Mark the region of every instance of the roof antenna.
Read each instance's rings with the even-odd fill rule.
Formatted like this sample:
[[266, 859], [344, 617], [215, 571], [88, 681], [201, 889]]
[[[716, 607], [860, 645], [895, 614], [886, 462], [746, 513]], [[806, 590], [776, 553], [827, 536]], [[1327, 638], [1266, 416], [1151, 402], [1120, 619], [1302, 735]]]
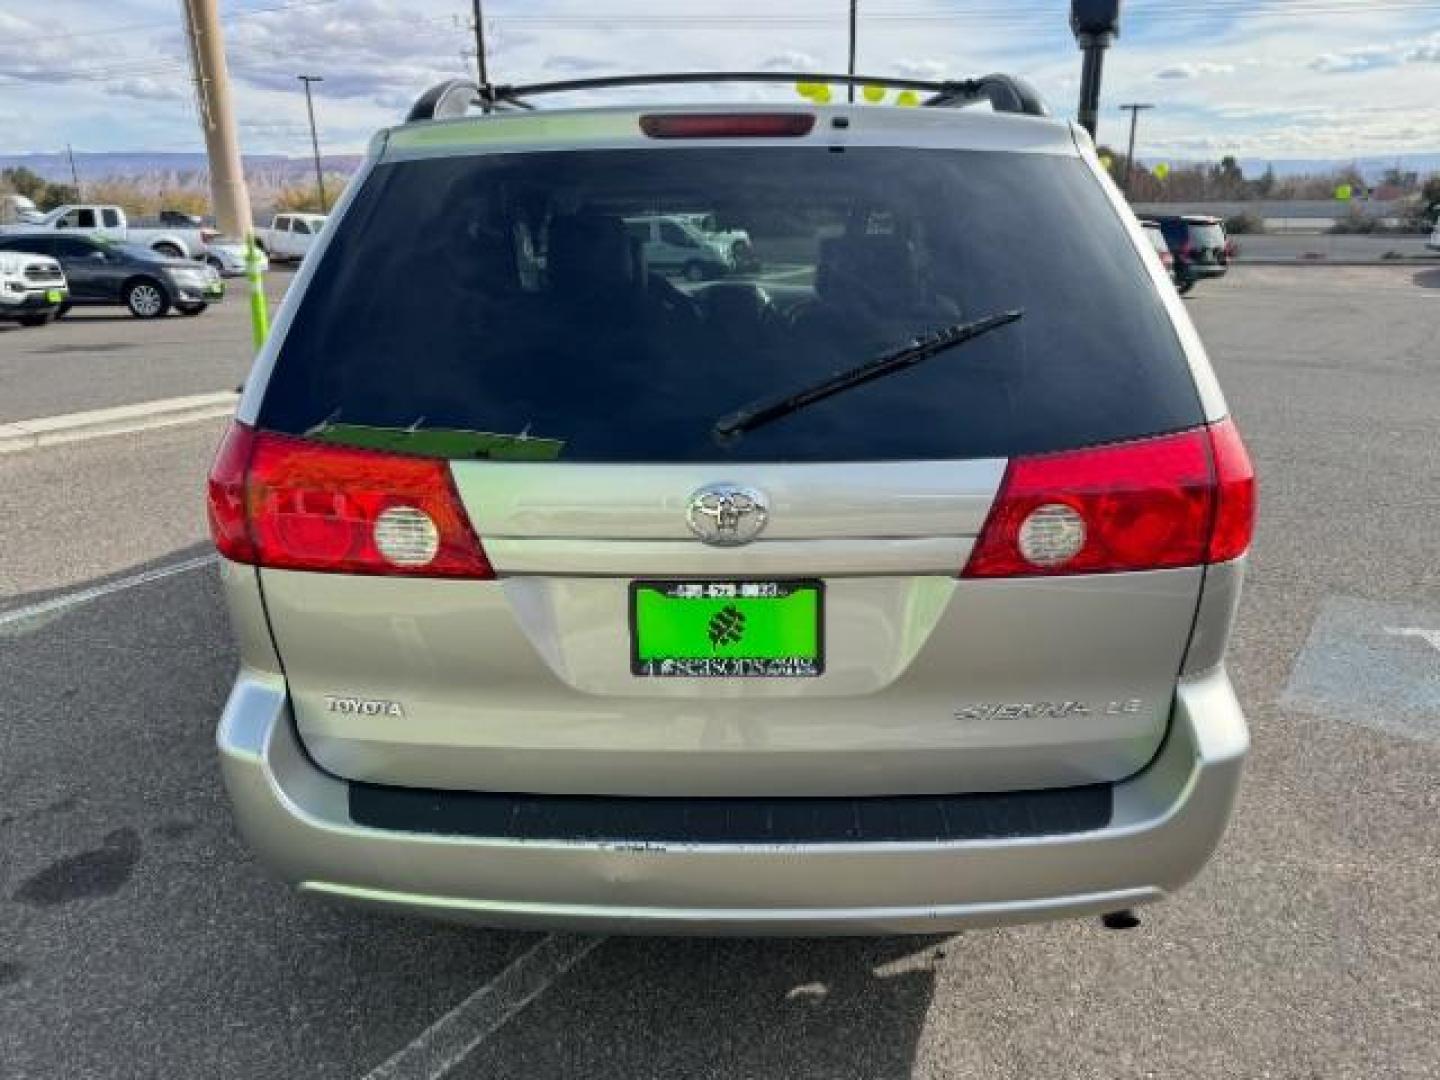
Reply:
[[1099, 102], [1105, 52], [1119, 35], [1121, 0], [1071, 0], [1071, 27], [1083, 55], [1083, 62], [1078, 115], [1078, 121], [1089, 133], [1093, 141], [1097, 136]]
[[492, 111], [493, 89], [488, 78], [487, 60], [482, 5], [482, 0], [473, 0], [473, 26], [476, 42], [477, 73], [482, 111], [487, 114]]

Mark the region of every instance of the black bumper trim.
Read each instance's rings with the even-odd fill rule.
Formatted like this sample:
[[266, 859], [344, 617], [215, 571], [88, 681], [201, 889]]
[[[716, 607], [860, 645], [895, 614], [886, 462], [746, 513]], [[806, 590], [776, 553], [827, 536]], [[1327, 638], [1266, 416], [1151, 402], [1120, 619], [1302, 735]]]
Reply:
[[720, 797], [704, 798], [538, 795], [413, 789], [354, 782], [348, 784], [350, 817], [356, 824], [386, 830], [495, 839], [677, 843], [833, 843], [959, 841], [1058, 835], [1097, 830], [1109, 825], [1113, 812], [1113, 786], [1106, 784], [1047, 790], [931, 796], [858, 797]]

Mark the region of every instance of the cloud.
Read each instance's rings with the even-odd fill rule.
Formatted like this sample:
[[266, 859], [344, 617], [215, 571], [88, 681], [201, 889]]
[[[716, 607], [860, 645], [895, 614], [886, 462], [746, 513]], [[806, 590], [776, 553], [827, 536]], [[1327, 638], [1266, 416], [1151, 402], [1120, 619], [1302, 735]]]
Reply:
[[759, 70], [772, 71], [789, 71], [812, 72], [819, 70], [820, 61], [810, 53], [795, 50], [787, 50], [767, 56], [758, 63]]
[[1171, 65], [1153, 72], [1152, 78], [1159, 80], [1188, 80], [1210, 75], [1229, 75], [1236, 71], [1235, 64], [1205, 62], [1188, 62]]
[[1381, 67], [1392, 66], [1400, 61], [1393, 47], [1385, 46], [1371, 46], [1346, 50], [1338, 53], [1323, 53], [1313, 58], [1307, 65], [1311, 70], [1327, 74], [1366, 71]]
[[1367, 46], [1320, 54], [1312, 59], [1307, 66], [1312, 70], [1327, 74], [1366, 71], [1409, 63], [1440, 62], [1440, 33], [1428, 37]]
[[190, 100], [189, 88], [183, 82], [178, 80], [164, 81], [153, 77], [139, 76], [110, 81], [104, 84], [104, 92], [111, 95], [126, 97], [149, 101], [185, 101]]
[[932, 58], [903, 58], [895, 61], [890, 65], [897, 74], [909, 78], [937, 81], [954, 75], [954, 65]]

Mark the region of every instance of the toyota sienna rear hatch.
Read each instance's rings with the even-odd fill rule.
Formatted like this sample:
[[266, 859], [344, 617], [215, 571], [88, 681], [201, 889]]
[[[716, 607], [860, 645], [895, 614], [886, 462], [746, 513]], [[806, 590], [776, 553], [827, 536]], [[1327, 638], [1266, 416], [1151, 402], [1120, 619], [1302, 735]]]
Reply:
[[[962, 114], [840, 127], [817, 109], [789, 129], [668, 128], [634, 112], [595, 112], [605, 137], [556, 145], [554, 118], [473, 120], [392, 135], [291, 296], [255, 408], [222, 448], [212, 505], [247, 515], [226, 554], [255, 565], [301, 739], [317, 763], [342, 778], [402, 786], [511, 792], [706, 796], [942, 793], [1079, 785], [1120, 779], [1144, 767], [1163, 740], [1207, 562], [1224, 557], [1216, 454], [1226, 432], [1207, 427], [1185, 353], [1155, 284], [1160, 278], [1061, 123]], [[626, 219], [701, 214], [751, 237], [758, 268], [695, 283], [678, 266], [650, 267]], [[583, 133], [585, 112], [562, 118]]]

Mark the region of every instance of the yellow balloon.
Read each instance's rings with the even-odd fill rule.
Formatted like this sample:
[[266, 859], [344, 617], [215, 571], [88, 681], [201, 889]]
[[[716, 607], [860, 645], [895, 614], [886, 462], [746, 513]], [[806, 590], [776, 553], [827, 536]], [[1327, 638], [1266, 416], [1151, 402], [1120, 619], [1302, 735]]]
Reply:
[[795, 85], [796, 92], [801, 96], [808, 99], [814, 99], [823, 88], [819, 84], [808, 82], [800, 82]]
[[913, 90], [906, 89], [899, 93], [896, 99], [896, 105], [904, 107], [919, 106], [919, 95]]
[[830, 87], [822, 84], [817, 87], [816, 91], [812, 96], [811, 100], [818, 104], [828, 104], [832, 99], [832, 93]]
[[1171, 170], [1168, 164], [1162, 162], [1156, 165], [1153, 171], [1154, 175], [1159, 179], [1163, 181], [1167, 178]]
[[1109, 171], [1113, 169], [1114, 161], [1110, 155], [1104, 155], [1099, 160], [1106, 171]]
[[865, 101], [872, 103], [877, 103], [883, 100], [885, 93], [884, 87], [870, 85], [865, 85], [862, 90], [862, 95]]

